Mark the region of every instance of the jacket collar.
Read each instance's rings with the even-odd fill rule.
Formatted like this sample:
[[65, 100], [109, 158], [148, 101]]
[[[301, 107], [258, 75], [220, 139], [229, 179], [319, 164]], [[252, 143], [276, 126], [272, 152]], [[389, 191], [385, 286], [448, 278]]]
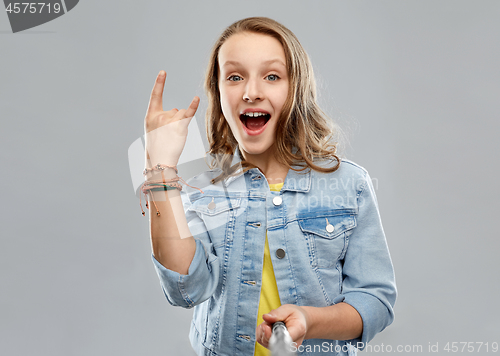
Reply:
[[[311, 187], [311, 168], [307, 168], [302, 171], [296, 171], [292, 169], [289, 169], [283, 186], [281, 191], [289, 190], [288, 191], [304, 192], [308, 192]], [[226, 178], [224, 181], [226, 186], [229, 186], [233, 182], [238, 179], [244, 179], [243, 174], [238, 174], [238, 175]], [[242, 160], [240, 154], [239, 148], [236, 148], [231, 165], [239, 164]], [[261, 171], [257, 168], [252, 168], [244, 174], [256, 175], [261, 174], [263, 175]], [[291, 167], [299, 169], [303, 167], [298, 165], [294, 165]]]

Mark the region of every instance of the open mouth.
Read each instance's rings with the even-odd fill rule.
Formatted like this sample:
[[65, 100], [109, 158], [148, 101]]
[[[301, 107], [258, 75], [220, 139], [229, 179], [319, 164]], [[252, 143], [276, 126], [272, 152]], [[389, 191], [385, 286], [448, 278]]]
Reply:
[[262, 129], [267, 123], [270, 119], [272, 117], [268, 114], [263, 112], [249, 112], [240, 115], [240, 120], [249, 131], [258, 131]]

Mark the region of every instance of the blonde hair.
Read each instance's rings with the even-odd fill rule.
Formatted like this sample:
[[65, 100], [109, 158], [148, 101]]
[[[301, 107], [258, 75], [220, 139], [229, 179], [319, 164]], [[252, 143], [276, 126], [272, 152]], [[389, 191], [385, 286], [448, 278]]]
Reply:
[[[231, 166], [232, 156], [238, 144], [222, 112], [218, 82], [219, 76], [219, 68], [218, 57], [220, 49], [228, 38], [237, 33], [247, 32], [268, 35], [277, 39], [283, 47], [285, 54], [289, 85], [288, 95], [277, 124], [275, 143], [277, 161], [298, 172], [309, 168], [322, 172], [334, 172], [340, 165], [340, 159], [336, 154], [337, 147], [333, 140], [335, 131], [332, 123], [327, 116], [317, 105], [316, 84], [311, 63], [307, 54], [295, 35], [287, 28], [274, 20], [264, 17], [253, 17], [240, 20], [227, 27], [215, 43], [212, 49], [205, 77], [205, 89], [209, 100], [206, 115], [206, 127], [209, 146], [208, 154], [212, 157], [211, 168], [219, 167], [224, 172], [213, 181], [214, 183], [228, 176], [239, 173], [239, 165]], [[312, 161], [316, 159], [326, 159], [335, 160], [338, 164], [327, 168], [318, 166]], [[243, 171], [256, 167], [244, 161], [241, 154]], [[303, 168], [293, 168], [293, 164]]]

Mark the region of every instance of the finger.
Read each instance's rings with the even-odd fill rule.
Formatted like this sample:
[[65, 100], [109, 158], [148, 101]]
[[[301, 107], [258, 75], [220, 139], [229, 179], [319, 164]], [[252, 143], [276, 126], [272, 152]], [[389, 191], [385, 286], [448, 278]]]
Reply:
[[263, 320], [268, 323], [272, 323], [271, 324], [277, 321], [279, 321], [277, 317], [273, 314], [264, 314], [263, 316]]
[[176, 108], [174, 108], [171, 110], [166, 112], [167, 116], [167, 117], [171, 117], [178, 113], [180, 111]]
[[148, 112], [157, 111], [163, 111], [163, 107], [162, 103], [163, 99], [163, 93], [166, 77], [165, 71], [161, 70], [156, 79], [155, 84], [152, 91], [148, 109]]
[[185, 116], [187, 118], [193, 117], [194, 116], [196, 112], [200, 102], [200, 98], [197, 96], [195, 96], [190, 105], [186, 111]]
[[266, 324], [261, 324], [261, 343], [264, 347], [268, 348], [269, 346], [269, 340], [271, 336], [272, 331], [271, 331], [270, 327], [265, 325]]
[[269, 340], [272, 334], [272, 329], [270, 325], [262, 324], [262, 331], [264, 335], [264, 339], [267, 340]]
[[256, 334], [256, 341], [263, 346], [263, 336], [264, 334], [262, 329], [262, 325], [260, 325], [257, 327]]

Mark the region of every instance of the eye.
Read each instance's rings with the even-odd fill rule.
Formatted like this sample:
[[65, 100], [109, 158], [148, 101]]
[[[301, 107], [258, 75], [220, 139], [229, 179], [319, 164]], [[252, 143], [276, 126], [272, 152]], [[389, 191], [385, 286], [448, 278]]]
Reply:
[[281, 78], [277, 75], [275, 74], [271, 74], [266, 77], [269, 81], [276, 81]]
[[239, 77], [241, 76], [236, 75], [232, 75], [228, 77], [227, 80], [232, 81], [240, 81], [244, 78]]

